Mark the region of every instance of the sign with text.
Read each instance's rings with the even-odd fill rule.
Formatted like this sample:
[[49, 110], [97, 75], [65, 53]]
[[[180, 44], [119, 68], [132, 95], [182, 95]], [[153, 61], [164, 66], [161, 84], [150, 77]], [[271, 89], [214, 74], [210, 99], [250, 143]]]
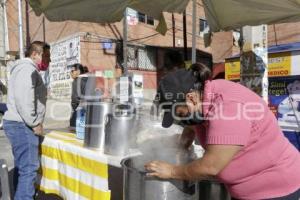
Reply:
[[138, 24], [138, 12], [136, 10], [129, 8], [127, 8], [127, 21], [128, 25], [129, 25], [133, 26]]
[[230, 80], [239, 80], [240, 78], [240, 62], [239, 58], [234, 59], [226, 60], [225, 65], [225, 79]]
[[[277, 77], [288, 76], [292, 74], [292, 57], [291, 52], [283, 52], [281, 53], [277, 53], [269, 54], [268, 59], [268, 73], [269, 77]], [[225, 63], [225, 76], [227, 80], [236, 80], [240, 79], [240, 62], [239, 58], [234, 58], [232, 59], [227, 59]]]
[[49, 69], [50, 73], [50, 97], [57, 99], [69, 99], [71, 96], [71, 89], [73, 80], [70, 75], [70, 66], [76, 63], [80, 63], [80, 36], [78, 36], [73, 38], [52, 44], [51, 45], [51, 61]]
[[269, 106], [278, 119], [279, 125], [287, 127], [298, 127], [298, 122], [300, 118], [300, 76], [277, 77], [273, 78], [269, 78]]
[[112, 41], [109, 39], [103, 39], [102, 41], [101, 39], [101, 44], [103, 49], [111, 50], [113, 47]]
[[267, 36], [267, 25], [261, 25], [257, 26], [246, 26], [242, 28], [244, 39], [244, 43], [240, 58], [241, 63], [240, 78], [240, 83], [253, 91], [259, 95], [262, 96], [265, 101], [267, 101], [268, 91], [268, 59]]
[[291, 52], [282, 52], [284, 53], [279, 53], [269, 54], [268, 64], [269, 72], [269, 76], [287, 76], [291, 75]]

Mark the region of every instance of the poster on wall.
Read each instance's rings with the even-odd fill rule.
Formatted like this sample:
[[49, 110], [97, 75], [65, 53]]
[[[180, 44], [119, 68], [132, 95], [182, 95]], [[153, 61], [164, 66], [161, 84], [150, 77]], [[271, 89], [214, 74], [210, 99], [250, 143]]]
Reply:
[[285, 128], [292, 127], [299, 127], [300, 111], [300, 75], [296, 76], [280, 77], [273, 78], [269, 78], [269, 106], [277, 118], [280, 125]]
[[225, 79], [228, 80], [239, 80], [240, 78], [240, 59], [238, 58], [234, 58], [232, 59], [227, 59], [225, 63]]
[[292, 74], [292, 69], [291, 52], [280, 52], [282, 53], [277, 53], [269, 54], [268, 62], [269, 74], [270, 77], [279, 76], [288, 76]]
[[134, 26], [138, 24], [138, 13], [137, 11], [130, 8], [127, 8], [127, 21], [128, 25]]
[[241, 62], [240, 79], [240, 84], [244, 85], [261, 96], [267, 101], [268, 87], [268, 78], [267, 69], [268, 62], [267, 39], [267, 25], [261, 25], [259, 26], [249, 26], [243, 27], [244, 43], [243, 47], [243, 51], [240, 58]]
[[134, 74], [132, 79], [133, 89], [132, 88], [133, 92], [133, 97], [136, 98], [143, 98], [143, 75], [135, 74]]
[[262, 95], [263, 89], [262, 81], [266, 63], [262, 60], [263, 55], [259, 55], [253, 52], [254, 51], [250, 51], [248, 52], [244, 52], [242, 56], [241, 57], [241, 68], [240, 82], [242, 84], [256, 93], [260, 95]]
[[70, 67], [76, 63], [80, 63], [80, 35], [72, 38], [68, 39], [52, 44], [51, 45], [51, 61], [49, 69], [50, 73], [50, 97], [56, 99], [68, 99], [71, 97], [71, 93], [72, 79], [70, 75]]
[[[270, 53], [268, 56], [268, 76], [271, 77], [279, 77], [293, 75], [297, 75], [297, 74], [293, 68], [292, 63], [292, 57], [291, 52], [281, 52], [279, 53]], [[227, 59], [225, 63], [225, 78], [228, 80], [236, 80], [240, 79], [240, 61], [238, 57], [236, 58]]]

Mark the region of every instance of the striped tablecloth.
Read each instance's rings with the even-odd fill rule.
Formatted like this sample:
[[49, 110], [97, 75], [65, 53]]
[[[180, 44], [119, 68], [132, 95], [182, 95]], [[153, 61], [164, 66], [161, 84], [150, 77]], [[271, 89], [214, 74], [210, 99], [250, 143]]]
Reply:
[[56, 131], [53, 131], [45, 136], [41, 146], [41, 168], [40, 173], [39, 188], [46, 193], [54, 193], [68, 200], [81, 200], [85, 199], [90, 200], [109, 200], [111, 196], [111, 193], [108, 187], [108, 166], [107, 157], [99, 152], [84, 148], [83, 147], [83, 142], [76, 139], [74, 134]]

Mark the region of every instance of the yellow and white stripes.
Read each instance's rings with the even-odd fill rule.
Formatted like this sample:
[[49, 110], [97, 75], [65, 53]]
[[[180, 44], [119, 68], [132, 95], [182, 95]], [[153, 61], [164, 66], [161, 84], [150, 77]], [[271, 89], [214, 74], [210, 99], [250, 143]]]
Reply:
[[40, 189], [48, 193], [54, 193], [59, 195], [66, 199], [79, 200], [85, 199], [92, 200], [110, 200], [110, 191], [108, 187], [108, 171], [107, 158], [99, 153], [88, 149], [82, 148], [82, 141], [76, 140], [75, 135], [67, 133], [57, 132], [52, 132], [45, 137], [41, 147], [41, 172]]

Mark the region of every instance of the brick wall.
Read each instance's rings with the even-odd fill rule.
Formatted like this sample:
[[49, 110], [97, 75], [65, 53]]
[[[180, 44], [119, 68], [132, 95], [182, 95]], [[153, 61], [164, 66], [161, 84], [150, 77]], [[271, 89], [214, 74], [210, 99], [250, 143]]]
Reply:
[[272, 25], [268, 26], [268, 41], [269, 45], [284, 44], [288, 43], [299, 42], [300, 40], [300, 22], [298, 23], [288, 23]]
[[[43, 25], [43, 16], [37, 17], [29, 7], [29, 29], [31, 41], [38, 40], [44, 40], [44, 35], [46, 41], [50, 43], [61, 40], [75, 34], [81, 34], [81, 62], [92, 70], [113, 69], [116, 64], [115, 45], [112, 50], [106, 51], [101, 47], [100, 38], [109, 38], [114, 40], [118, 40], [122, 39], [122, 35], [123, 29], [122, 22], [111, 24], [85, 23], [72, 21], [58, 22], [49, 22], [46, 18]], [[128, 40], [139, 45], [146, 45], [162, 47], [173, 47], [172, 19], [171, 14], [166, 13], [166, 21], [169, 29], [165, 36], [159, 34], [154, 30], [158, 22], [155, 20], [155, 26], [140, 23], [136, 26], [129, 26], [128, 33]], [[231, 32], [225, 33], [218, 33], [214, 35], [211, 47], [205, 48], [203, 38], [197, 35], [197, 41], [196, 45], [197, 49], [205, 52], [212, 53], [214, 63], [218, 63], [223, 62], [225, 58], [237, 53], [239, 49], [233, 46], [233, 40]], [[7, 4], [10, 50], [18, 51], [18, 28], [17, 1], [13, 0], [8, 0]], [[284, 30], [283, 25], [276, 25], [277, 35], [277, 39], [283, 42], [297, 40], [299, 29], [289, 25], [287, 36], [284, 36]], [[176, 48], [183, 48], [183, 31], [182, 15], [178, 14], [174, 14], [175, 20], [175, 42]], [[192, 3], [191, 1], [186, 10], [187, 26], [187, 35], [188, 47], [191, 47], [192, 35]], [[150, 72], [140, 72], [146, 74], [147, 80], [145, 87], [154, 88], [157, 83], [157, 74]], [[199, 31], [199, 18], [205, 19], [205, 16], [201, 0], [197, 4], [197, 34]], [[24, 40], [26, 35], [25, 22], [25, 1], [23, 1], [23, 6]], [[269, 26], [269, 42], [274, 44], [274, 34]], [[162, 63], [163, 54], [158, 53], [157, 63], [160, 67]], [[94, 39], [85, 38], [86, 33], [90, 33], [91, 37], [99, 37]], [[43, 28], [45, 26], [45, 33]]]

